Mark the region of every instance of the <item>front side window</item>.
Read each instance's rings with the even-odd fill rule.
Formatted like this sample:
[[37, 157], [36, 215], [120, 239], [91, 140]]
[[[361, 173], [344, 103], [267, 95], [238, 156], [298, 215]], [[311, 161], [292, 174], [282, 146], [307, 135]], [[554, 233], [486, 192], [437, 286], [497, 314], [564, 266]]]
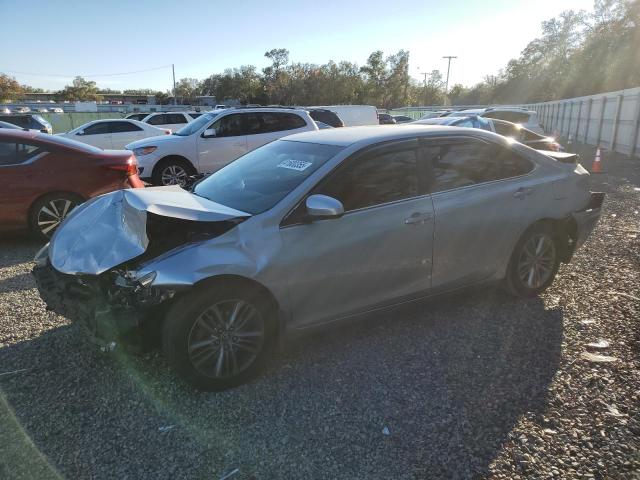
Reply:
[[242, 114], [230, 114], [232, 115], [227, 115], [221, 118], [217, 121], [213, 123], [212, 127], [216, 133], [216, 137], [227, 137], [238, 136], [243, 135]]
[[502, 147], [477, 140], [465, 140], [463, 141], [448, 141], [434, 142], [424, 148], [424, 154], [429, 163], [429, 172], [431, 192], [437, 192], [494, 181], [526, 174], [533, 169], [533, 164], [522, 157], [510, 148]]
[[156, 115], [148, 119], [147, 122], [151, 125], [163, 125], [171, 123], [166, 121], [166, 115], [164, 114], [159, 114], [161, 115]]
[[349, 161], [337, 170], [314, 192], [330, 196], [341, 201], [346, 212], [414, 197], [419, 195], [418, 166], [417, 154], [415, 149], [408, 148], [388, 151], [381, 153], [372, 152]]
[[138, 126], [130, 122], [120, 121], [116, 122], [109, 122], [110, 130], [111, 133], [118, 133], [131, 132], [140, 131], [143, 129]]
[[26, 162], [43, 151], [37, 146], [9, 141], [0, 141], [0, 166], [20, 165]]
[[271, 208], [343, 148], [338, 146], [280, 140], [277, 140], [248, 153], [213, 174], [194, 187], [195, 194], [232, 208], [253, 214], [258, 214]]
[[83, 135], [89, 135], [106, 134], [110, 133], [109, 122], [100, 122], [89, 126], [83, 130]]
[[[188, 136], [193, 134], [197, 132], [206, 125], [210, 123], [215, 119], [218, 114], [216, 113], [208, 113], [204, 114], [194, 121], [187, 124], [183, 127], [175, 132], [174, 131], [174, 135], [183, 136]], [[213, 128], [213, 125], [211, 125], [206, 128]]]

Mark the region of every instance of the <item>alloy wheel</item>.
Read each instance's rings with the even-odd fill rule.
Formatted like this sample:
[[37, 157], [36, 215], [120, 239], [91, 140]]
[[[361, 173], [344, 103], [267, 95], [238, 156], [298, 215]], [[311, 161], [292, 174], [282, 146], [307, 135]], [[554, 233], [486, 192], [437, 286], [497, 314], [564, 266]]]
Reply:
[[553, 240], [549, 235], [540, 233], [533, 236], [524, 244], [519, 258], [517, 270], [518, 276], [522, 283], [529, 289], [537, 289], [543, 286], [553, 276], [556, 257], [556, 248]]
[[185, 168], [179, 165], [169, 165], [162, 170], [161, 181], [163, 185], [177, 185], [182, 186], [186, 185], [189, 175]]
[[236, 299], [219, 302], [209, 307], [198, 316], [192, 327], [188, 337], [188, 353], [190, 362], [200, 373], [209, 377], [218, 379], [234, 377], [248, 368], [255, 360], [262, 350], [265, 339], [265, 326], [259, 310], [247, 301]]
[[50, 237], [58, 226], [77, 205], [76, 203], [68, 199], [54, 199], [43, 205], [39, 211], [37, 217], [37, 225], [43, 235]]

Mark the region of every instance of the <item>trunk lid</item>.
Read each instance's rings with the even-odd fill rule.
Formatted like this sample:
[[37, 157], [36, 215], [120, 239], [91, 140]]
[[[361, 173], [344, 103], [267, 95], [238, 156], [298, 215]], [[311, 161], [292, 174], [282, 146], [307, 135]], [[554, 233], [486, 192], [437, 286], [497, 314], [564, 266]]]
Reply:
[[177, 186], [126, 190], [121, 190], [97, 197], [76, 208], [54, 234], [49, 249], [49, 258], [54, 268], [62, 273], [73, 274], [88, 274], [97, 275], [143, 254], [149, 245], [147, 230], [148, 214], [159, 217], [195, 222], [227, 222], [250, 217], [250, 214], [227, 207], [190, 193]]

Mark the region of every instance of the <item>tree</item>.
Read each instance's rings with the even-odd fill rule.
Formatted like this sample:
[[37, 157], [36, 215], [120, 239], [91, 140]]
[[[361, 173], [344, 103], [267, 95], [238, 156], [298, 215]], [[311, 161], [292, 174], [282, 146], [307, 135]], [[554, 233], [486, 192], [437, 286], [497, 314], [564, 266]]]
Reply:
[[290, 93], [289, 88], [290, 79], [287, 72], [283, 67], [289, 62], [289, 50], [282, 48], [275, 49], [265, 52], [264, 56], [268, 58], [272, 61], [272, 65], [263, 69], [264, 81], [264, 89], [269, 103], [286, 104], [290, 99]]
[[76, 101], [98, 101], [102, 99], [101, 94], [100, 96], [95, 82], [86, 80], [78, 75], [73, 81], [72, 85], [68, 85], [62, 90], [55, 93], [55, 99], [59, 101], [61, 100]]
[[9, 76], [5, 74], [0, 74], [0, 101], [6, 101], [15, 100], [24, 93], [24, 89], [14, 78]]
[[190, 100], [194, 99], [199, 93], [200, 87], [200, 83], [197, 79], [193, 78], [182, 78], [176, 84], [174, 93], [177, 98], [181, 98], [181, 103], [184, 103], [185, 99]]

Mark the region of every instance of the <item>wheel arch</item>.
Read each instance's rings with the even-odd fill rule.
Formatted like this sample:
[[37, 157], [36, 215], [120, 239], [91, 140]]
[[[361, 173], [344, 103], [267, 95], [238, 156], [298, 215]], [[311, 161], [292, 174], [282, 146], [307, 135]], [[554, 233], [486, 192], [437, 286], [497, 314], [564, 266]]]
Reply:
[[30, 217], [33, 212], [33, 209], [38, 201], [39, 201], [46, 197], [52, 196], [58, 194], [63, 194], [75, 196], [80, 198], [84, 203], [88, 199], [83, 195], [77, 192], [69, 190], [53, 190], [39, 195], [32, 200], [29, 206], [28, 213]]
[[192, 161], [186, 157], [182, 155], [178, 154], [170, 154], [161, 158], [157, 161], [153, 167], [152, 172], [153, 175], [156, 175], [160, 166], [164, 163], [171, 160], [176, 160], [183, 161], [190, 165], [196, 172], [197, 169]]
[[279, 340], [282, 336], [286, 326], [285, 315], [281, 307], [281, 303], [270, 289], [262, 283], [254, 279], [236, 274], [231, 274], [225, 273], [204, 278], [194, 283], [192, 288], [204, 288], [202, 287], [215, 288], [216, 284], [224, 283], [227, 284], [234, 284], [241, 288], [251, 289], [258, 292], [268, 300], [272, 307], [276, 317], [277, 327], [277, 333]]

